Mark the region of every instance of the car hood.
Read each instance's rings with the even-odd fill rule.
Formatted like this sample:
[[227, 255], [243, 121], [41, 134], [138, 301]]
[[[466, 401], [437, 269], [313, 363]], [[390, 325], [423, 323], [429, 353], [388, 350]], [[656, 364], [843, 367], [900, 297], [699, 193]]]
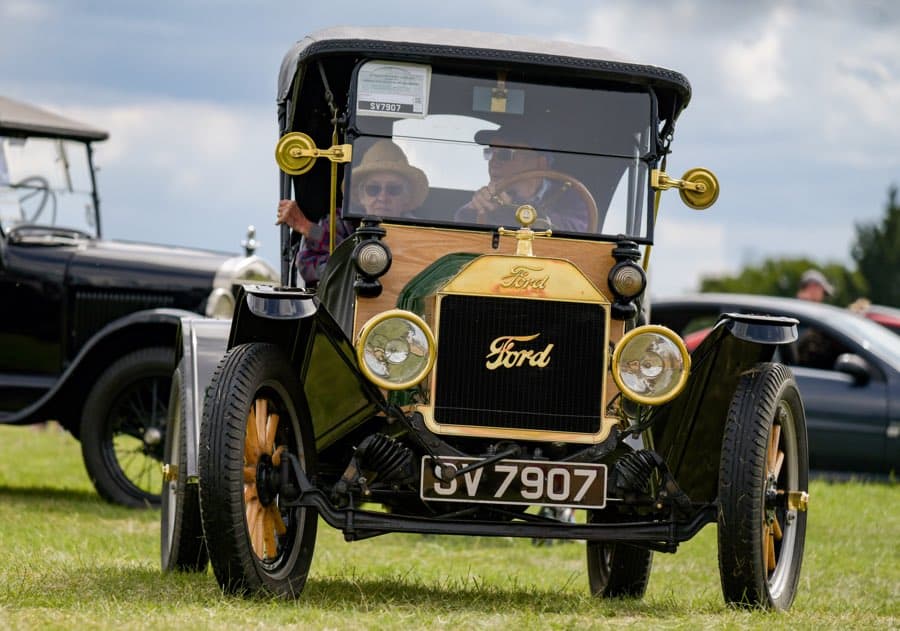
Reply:
[[214, 277], [224, 262], [234, 256], [229, 254], [188, 248], [119, 241], [100, 241], [86, 241], [75, 248], [69, 263], [67, 273], [70, 284], [100, 287], [126, 287], [136, 289], [171, 291], [212, 287]]

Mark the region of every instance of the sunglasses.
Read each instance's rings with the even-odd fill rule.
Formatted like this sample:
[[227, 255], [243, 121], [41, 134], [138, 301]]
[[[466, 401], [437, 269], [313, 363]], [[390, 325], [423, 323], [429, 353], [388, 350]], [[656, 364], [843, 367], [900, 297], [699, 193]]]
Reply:
[[406, 189], [404, 185], [397, 183], [389, 183], [384, 185], [377, 183], [370, 183], [365, 185], [363, 189], [366, 195], [370, 197], [377, 197], [384, 190], [388, 196], [395, 197], [402, 195]]
[[498, 161], [505, 162], [513, 160], [518, 154], [526, 155], [521, 149], [505, 148], [485, 147], [483, 150], [483, 155], [485, 160], [490, 160], [496, 158]]

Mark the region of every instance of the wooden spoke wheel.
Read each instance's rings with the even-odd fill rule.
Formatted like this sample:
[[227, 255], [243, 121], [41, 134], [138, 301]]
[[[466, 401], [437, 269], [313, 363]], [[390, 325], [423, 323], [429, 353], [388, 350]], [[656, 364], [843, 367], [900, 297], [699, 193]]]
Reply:
[[761, 364], [741, 378], [730, 407], [724, 435], [719, 477], [719, 496], [720, 508], [718, 522], [719, 564], [724, 597], [730, 604], [771, 609], [788, 609], [795, 597], [804, 549], [808, 495], [808, 455], [805, 417], [798, 389], [790, 371], [781, 364]]
[[266, 344], [247, 344], [230, 349], [214, 373], [206, 401], [201, 433], [200, 470], [201, 511], [210, 560], [221, 587], [229, 593], [267, 593], [285, 597], [298, 597], [305, 584], [315, 545], [317, 513], [309, 508], [296, 509], [283, 506], [280, 493], [283, 458], [292, 453], [308, 476], [312, 475], [315, 457], [309, 414], [299, 379], [286, 357], [277, 346]]
[[247, 416], [243, 472], [246, 522], [254, 552], [258, 558], [264, 561], [276, 558], [279, 552], [277, 539], [286, 535], [287, 529], [278, 506], [271, 494], [277, 491], [270, 488], [269, 482], [280, 466], [285, 445], [275, 446], [275, 440], [280, 418], [278, 414], [271, 410], [269, 399], [257, 397]]

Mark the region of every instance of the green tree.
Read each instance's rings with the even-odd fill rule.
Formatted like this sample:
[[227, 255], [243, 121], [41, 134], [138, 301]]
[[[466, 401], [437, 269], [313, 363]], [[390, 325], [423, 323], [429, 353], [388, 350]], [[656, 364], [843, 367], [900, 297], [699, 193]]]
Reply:
[[888, 200], [883, 219], [880, 224], [876, 222], [856, 225], [856, 240], [851, 250], [851, 254], [868, 286], [868, 298], [874, 303], [900, 307], [900, 206], [897, 199], [898, 190], [896, 185], [889, 187]]
[[706, 292], [745, 293], [791, 297], [795, 296], [802, 273], [811, 268], [819, 269], [835, 287], [835, 294], [828, 298], [827, 302], [838, 305], [845, 306], [856, 299], [867, 294], [865, 281], [860, 274], [852, 272], [839, 263], [830, 263], [823, 265], [806, 258], [796, 259], [766, 259], [759, 265], [744, 267], [737, 276], [709, 277], [701, 279], [700, 291]]

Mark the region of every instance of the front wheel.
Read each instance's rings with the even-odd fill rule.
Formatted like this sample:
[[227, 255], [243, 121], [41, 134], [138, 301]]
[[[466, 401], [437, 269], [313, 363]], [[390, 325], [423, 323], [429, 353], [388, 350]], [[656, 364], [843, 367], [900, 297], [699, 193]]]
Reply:
[[718, 538], [720, 574], [724, 598], [729, 604], [783, 610], [789, 609], [795, 596], [802, 562], [807, 519], [808, 487], [808, 454], [805, 415], [796, 383], [790, 371], [782, 364], [761, 364], [741, 377], [729, 409], [723, 441], [719, 475], [719, 493]]
[[159, 505], [162, 481], [161, 464], [163, 457], [167, 408], [175, 355], [171, 348], [149, 347], [128, 353], [114, 362], [100, 375], [85, 401], [80, 431], [82, 454], [88, 474], [99, 494], [110, 502], [137, 508]]
[[288, 508], [281, 505], [276, 473], [283, 458], [292, 453], [298, 460], [308, 477], [315, 471], [315, 452], [308, 409], [297, 374], [279, 348], [268, 344], [253, 343], [238, 346], [228, 351], [215, 371], [206, 400], [201, 431], [201, 449], [199, 458], [201, 511], [210, 559], [217, 580], [224, 592], [245, 594], [268, 593], [283, 597], [297, 597], [304, 588], [315, 547], [317, 512], [309, 508]]

